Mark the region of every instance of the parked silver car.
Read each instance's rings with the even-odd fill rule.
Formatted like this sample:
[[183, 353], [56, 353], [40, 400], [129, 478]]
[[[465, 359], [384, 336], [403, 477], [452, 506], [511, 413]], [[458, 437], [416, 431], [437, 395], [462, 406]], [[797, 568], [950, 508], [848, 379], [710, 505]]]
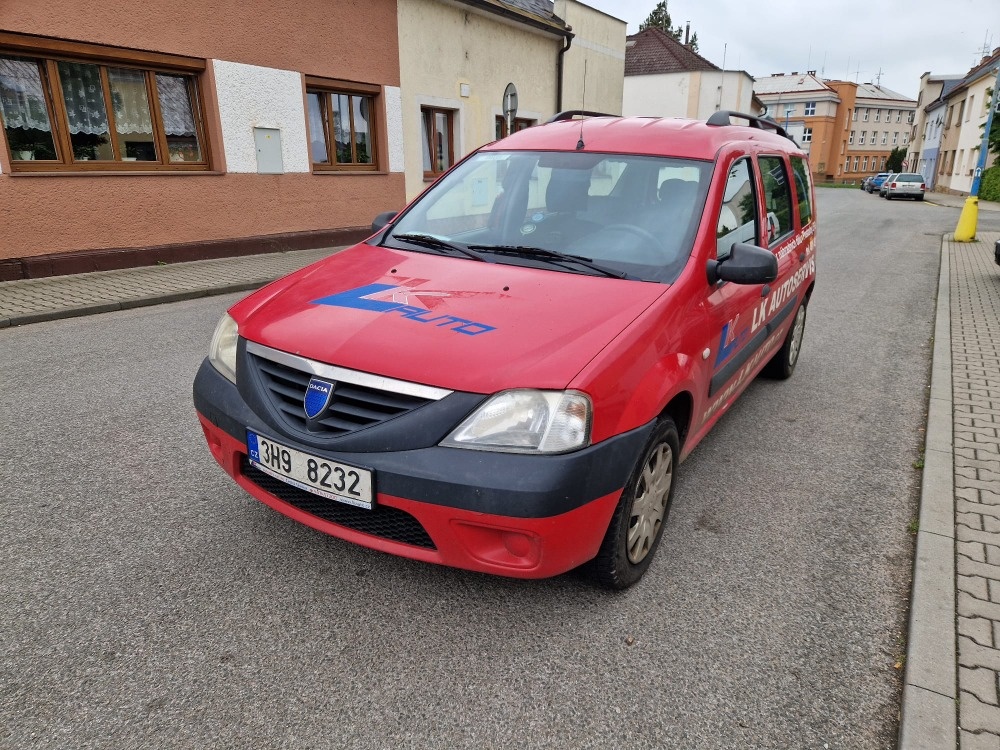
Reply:
[[887, 192], [890, 181], [897, 177], [899, 173], [889, 173], [888, 175], [881, 184], [878, 189], [880, 197], [886, 197]]
[[926, 185], [923, 176], [915, 173], [901, 173], [892, 176], [883, 184], [887, 186], [885, 196], [889, 200], [896, 198], [909, 198], [923, 201]]

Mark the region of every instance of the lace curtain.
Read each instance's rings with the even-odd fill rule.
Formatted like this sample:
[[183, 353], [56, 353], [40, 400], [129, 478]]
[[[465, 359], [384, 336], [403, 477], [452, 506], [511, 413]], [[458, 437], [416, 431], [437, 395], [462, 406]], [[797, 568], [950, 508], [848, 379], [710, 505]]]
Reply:
[[[43, 88], [36, 61], [0, 57], [0, 109], [6, 126], [51, 131]], [[59, 62], [59, 77], [65, 103], [69, 129], [72, 134], [102, 135], [108, 132], [109, 126], [99, 65]], [[117, 132], [153, 134], [153, 130], [143, 71], [123, 68], [108, 68]], [[157, 73], [155, 77], [165, 132], [169, 136], [193, 136], [197, 133], [188, 92], [188, 82], [184, 77]]]
[[0, 107], [6, 127], [11, 128], [36, 129], [47, 132], [51, 130], [46, 106], [45, 98], [37, 63], [31, 61], [6, 58], [0, 58]]
[[191, 108], [191, 104], [188, 92], [188, 82], [182, 77], [163, 74], [156, 74], [156, 83], [163, 120], [164, 129], [167, 135], [180, 136], [195, 136], [196, 128]]

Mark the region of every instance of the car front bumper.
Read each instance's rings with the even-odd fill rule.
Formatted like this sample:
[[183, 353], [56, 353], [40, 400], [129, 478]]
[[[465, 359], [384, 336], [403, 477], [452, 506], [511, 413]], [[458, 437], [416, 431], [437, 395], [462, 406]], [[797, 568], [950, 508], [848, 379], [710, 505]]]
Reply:
[[[355, 453], [318, 450], [277, 431], [252, 412], [235, 386], [204, 361], [194, 383], [194, 404], [213, 457], [242, 488], [270, 507], [319, 531], [374, 549], [422, 561], [518, 578], [542, 578], [560, 574], [586, 562], [596, 556], [624, 485], [654, 424], [649, 424], [572, 454], [545, 456], [498, 453], [433, 446], [409, 450]], [[369, 468], [375, 475], [376, 503], [374, 510], [361, 509], [311, 494], [262, 473], [247, 462], [246, 429], [272, 436], [287, 446], [348, 465]]]

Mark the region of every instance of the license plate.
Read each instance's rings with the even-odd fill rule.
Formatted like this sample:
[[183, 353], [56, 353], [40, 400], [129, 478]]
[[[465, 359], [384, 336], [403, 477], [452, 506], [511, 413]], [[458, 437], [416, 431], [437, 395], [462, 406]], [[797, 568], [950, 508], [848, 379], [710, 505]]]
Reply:
[[305, 453], [273, 441], [251, 431], [247, 431], [248, 460], [255, 467], [271, 476], [298, 488], [326, 498], [370, 510], [374, 507], [373, 476], [371, 471]]

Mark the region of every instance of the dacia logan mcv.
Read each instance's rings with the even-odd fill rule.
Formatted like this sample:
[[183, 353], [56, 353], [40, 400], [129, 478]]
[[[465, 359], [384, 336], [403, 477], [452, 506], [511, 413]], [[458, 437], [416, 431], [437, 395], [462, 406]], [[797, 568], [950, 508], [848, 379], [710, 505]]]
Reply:
[[615, 589], [635, 584], [649, 566], [661, 540], [679, 465], [760, 371], [786, 379], [796, 366], [815, 277], [815, 212], [806, 154], [773, 122], [721, 111], [707, 121], [599, 116], [574, 111], [481, 148], [459, 163], [365, 241], [275, 282], [233, 305], [220, 321], [194, 384], [194, 402], [212, 455], [242, 488], [277, 511], [335, 537], [418, 560], [520, 578], [550, 577], [585, 564], [600, 583]]

